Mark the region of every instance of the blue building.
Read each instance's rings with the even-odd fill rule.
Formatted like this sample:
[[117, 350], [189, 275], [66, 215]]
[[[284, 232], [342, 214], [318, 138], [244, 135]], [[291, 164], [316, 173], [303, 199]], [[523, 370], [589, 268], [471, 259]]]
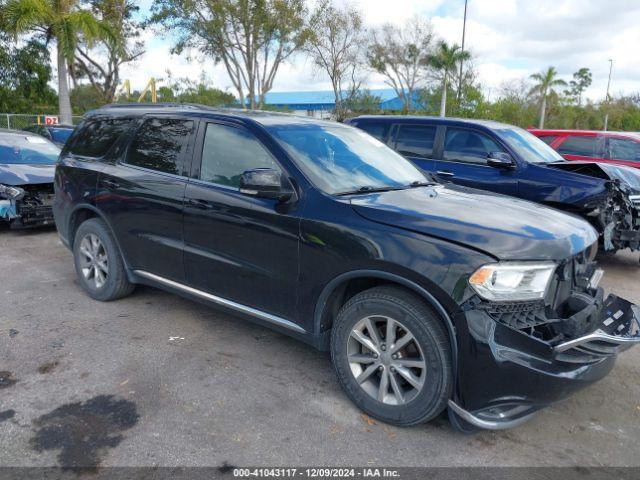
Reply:
[[[265, 100], [266, 105], [273, 107], [286, 109], [298, 114], [302, 114], [320, 118], [329, 118], [335, 107], [335, 97], [333, 91], [300, 91], [298, 92], [267, 92]], [[381, 98], [380, 110], [401, 110], [404, 104], [403, 100], [397, 95], [394, 89], [389, 88], [385, 89], [372, 89], [367, 91], [372, 95]], [[416, 96], [414, 95], [414, 105], [417, 105]]]

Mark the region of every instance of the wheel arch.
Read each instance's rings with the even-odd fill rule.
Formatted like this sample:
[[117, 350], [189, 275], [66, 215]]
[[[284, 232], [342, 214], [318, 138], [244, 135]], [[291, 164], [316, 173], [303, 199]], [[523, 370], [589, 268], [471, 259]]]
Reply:
[[130, 282], [135, 283], [135, 277], [133, 276], [129, 267], [129, 263], [123, 251], [118, 238], [115, 234], [114, 230], [105, 215], [97, 208], [93, 205], [89, 204], [78, 204], [73, 210], [69, 216], [67, 227], [69, 247], [72, 251], [75, 239], [75, 235], [80, 225], [87, 220], [93, 218], [98, 218], [103, 221], [109, 230], [115, 242], [119, 252]]
[[325, 286], [316, 303], [314, 314], [314, 332], [317, 337], [329, 339], [326, 332], [331, 330], [327, 323], [327, 317], [335, 314], [341, 305], [347, 289], [356, 282], [360, 281], [364, 288], [357, 289], [356, 294], [363, 290], [382, 284], [394, 284], [405, 288], [415, 293], [432, 307], [437, 312], [447, 331], [450, 342], [454, 372], [454, 380], [456, 376], [456, 367], [458, 355], [457, 338], [456, 330], [453, 321], [442, 303], [430, 292], [424, 287], [413, 281], [399, 275], [383, 271], [373, 270], [357, 270], [344, 273], [336, 277]]

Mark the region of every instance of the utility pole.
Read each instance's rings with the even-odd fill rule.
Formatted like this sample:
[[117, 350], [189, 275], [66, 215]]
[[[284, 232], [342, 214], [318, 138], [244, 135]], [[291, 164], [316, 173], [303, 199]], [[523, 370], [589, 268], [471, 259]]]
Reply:
[[[458, 109], [460, 107], [461, 97], [463, 78], [462, 76], [463, 72], [463, 60], [460, 61], [458, 93], [457, 94]], [[463, 21], [463, 27], [462, 38], [461, 51], [464, 52], [465, 44], [466, 24], [467, 12], [467, 8], [468, 0], [465, 0], [464, 12]]]
[[[605, 100], [605, 104], [608, 106], [610, 99], [610, 86], [612, 73], [613, 59], [609, 59], [610, 66], [608, 80]], [[609, 115], [607, 112], [605, 115], [604, 127], [604, 131], [606, 132], [608, 128], [608, 121]]]

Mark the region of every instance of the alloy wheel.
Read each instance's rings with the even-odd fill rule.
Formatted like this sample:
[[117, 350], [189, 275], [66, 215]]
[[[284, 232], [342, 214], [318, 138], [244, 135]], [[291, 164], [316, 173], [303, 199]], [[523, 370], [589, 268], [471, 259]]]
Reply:
[[403, 405], [414, 399], [424, 388], [427, 370], [425, 358], [421, 348], [411, 331], [398, 320], [385, 316], [374, 315], [366, 317], [357, 322], [351, 331], [347, 343], [347, 353], [350, 369], [356, 381], [365, 392], [378, 401], [390, 405]]
[[96, 289], [102, 288], [106, 282], [109, 274], [107, 253], [104, 246], [97, 235], [90, 233], [81, 239], [79, 250], [80, 252], [80, 267], [85, 280], [89, 283], [93, 283]]

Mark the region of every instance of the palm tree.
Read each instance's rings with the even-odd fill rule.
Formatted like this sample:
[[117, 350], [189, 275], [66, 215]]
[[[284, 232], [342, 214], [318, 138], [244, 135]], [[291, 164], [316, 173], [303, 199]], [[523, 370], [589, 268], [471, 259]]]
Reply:
[[449, 77], [455, 75], [456, 70], [458, 65], [470, 58], [469, 52], [463, 50], [459, 45], [455, 44], [450, 46], [444, 41], [440, 41], [436, 47], [434, 54], [430, 55], [428, 62], [430, 66], [440, 73], [442, 77], [442, 92], [440, 114], [441, 117], [445, 117], [446, 113], [447, 90]]
[[73, 60], [76, 47], [81, 38], [89, 44], [93, 43], [96, 39], [109, 34], [108, 28], [93, 16], [91, 12], [80, 8], [77, 0], [10, 0], [5, 3], [3, 19], [13, 35], [18, 35], [33, 32], [43, 34], [47, 40], [55, 39], [57, 50], [57, 64], [59, 113], [61, 122], [71, 124], [72, 120], [72, 114], [67, 75], [67, 67]]
[[545, 115], [546, 111], [546, 104], [548, 95], [555, 92], [554, 87], [561, 86], [566, 86], [567, 84], [564, 80], [557, 78], [558, 73], [554, 67], [548, 67], [548, 70], [538, 73], [533, 74], [529, 77], [537, 82], [532, 88], [530, 93], [539, 95], [541, 99], [540, 119], [539, 126], [540, 129], [544, 128]]

